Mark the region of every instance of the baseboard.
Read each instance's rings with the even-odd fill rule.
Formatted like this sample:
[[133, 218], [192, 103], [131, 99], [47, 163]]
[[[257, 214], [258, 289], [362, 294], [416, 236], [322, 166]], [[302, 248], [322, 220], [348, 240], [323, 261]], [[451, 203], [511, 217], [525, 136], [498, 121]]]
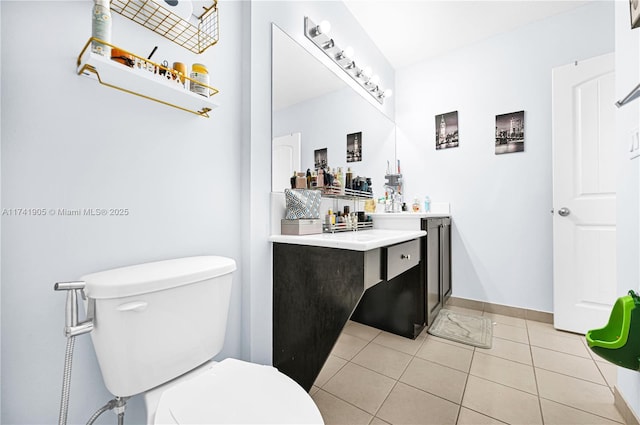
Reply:
[[508, 306], [480, 301], [455, 297], [451, 296], [446, 304], [448, 305], [466, 308], [514, 317], [546, 323], [553, 324], [553, 313]]
[[618, 390], [617, 386], [614, 386], [614, 404], [619, 412], [621, 414], [627, 425], [640, 425], [640, 421], [633, 410], [630, 406], [626, 400]]

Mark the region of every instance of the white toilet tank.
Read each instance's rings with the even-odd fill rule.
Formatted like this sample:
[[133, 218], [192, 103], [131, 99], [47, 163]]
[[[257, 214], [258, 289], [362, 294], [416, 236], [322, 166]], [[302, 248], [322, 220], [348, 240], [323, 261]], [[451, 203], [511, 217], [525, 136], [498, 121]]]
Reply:
[[231, 289], [232, 273], [237, 267], [233, 259], [215, 256], [198, 256], [150, 263], [115, 269], [83, 276], [82, 280], [86, 282], [85, 291], [89, 301], [95, 300], [95, 327], [90, 333], [106, 387], [114, 395], [124, 397], [140, 393], [164, 383], [189, 371], [210, 359], [221, 351], [225, 336]]

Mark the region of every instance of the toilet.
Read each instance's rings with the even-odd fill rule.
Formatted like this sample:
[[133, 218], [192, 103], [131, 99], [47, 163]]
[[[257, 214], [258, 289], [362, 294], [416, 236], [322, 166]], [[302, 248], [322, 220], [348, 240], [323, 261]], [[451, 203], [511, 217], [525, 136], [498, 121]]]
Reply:
[[217, 362], [211, 359], [222, 350], [225, 337], [233, 274], [236, 268], [235, 260], [217, 256], [199, 256], [162, 261], [109, 270], [84, 276], [87, 310], [94, 310], [94, 327], [91, 336], [105, 385], [114, 396], [125, 397], [142, 394], [147, 408], [147, 423], [153, 424], [323, 424], [320, 412], [307, 392], [294, 381], [274, 368], [230, 358]]

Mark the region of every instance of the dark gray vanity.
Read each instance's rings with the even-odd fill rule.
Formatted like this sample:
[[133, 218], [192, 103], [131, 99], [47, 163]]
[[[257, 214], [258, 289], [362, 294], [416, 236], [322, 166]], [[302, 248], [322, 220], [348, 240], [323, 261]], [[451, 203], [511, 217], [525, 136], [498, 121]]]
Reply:
[[421, 231], [389, 231], [371, 230], [364, 232], [350, 232], [346, 234], [298, 236], [273, 236], [273, 346], [273, 365], [300, 384], [306, 391], [310, 389], [345, 325], [365, 292], [391, 281], [395, 281], [416, 272], [415, 277], [419, 277], [421, 253], [425, 233]]
[[412, 339], [417, 337], [425, 327], [431, 325], [451, 294], [451, 254], [450, 233], [451, 219], [447, 217], [424, 217], [415, 223], [427, 232], [426, 237], [420, 239], [419, 247], [420, 263], [400, 275], [388, 276], [383, 283], [370, 288], [366, 291], [351, 318], [352, 320]]
[[362, 232], [300, 236], [275, 235], [270, 238], [273, 243], [273, 365], [309, 391], [348, 319], [414, 339], [426, 326], [430, 325], [451, 292], [450, 217], [442, 217], [426, 217], [418, 219], [420, 230], [373, 230]]

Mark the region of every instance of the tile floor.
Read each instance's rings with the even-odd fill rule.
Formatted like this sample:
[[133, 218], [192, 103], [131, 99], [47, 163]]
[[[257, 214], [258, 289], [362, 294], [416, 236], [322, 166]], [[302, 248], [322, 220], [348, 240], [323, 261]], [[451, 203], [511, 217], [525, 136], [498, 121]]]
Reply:
[[614, 406], [613, 388], [616, 378], [616, 367], [591, 354], [582, 336], [558, 331], [549, 324], [456, 307], [446, 306], [451, 309], [490, 317], [495, 324], [492, 349], [476, 348], [432, 336], [424, 332], [414, 341], [351, 321], [346, 326], [310, 392], [327, 424], [613, 424], [625, 422]]

